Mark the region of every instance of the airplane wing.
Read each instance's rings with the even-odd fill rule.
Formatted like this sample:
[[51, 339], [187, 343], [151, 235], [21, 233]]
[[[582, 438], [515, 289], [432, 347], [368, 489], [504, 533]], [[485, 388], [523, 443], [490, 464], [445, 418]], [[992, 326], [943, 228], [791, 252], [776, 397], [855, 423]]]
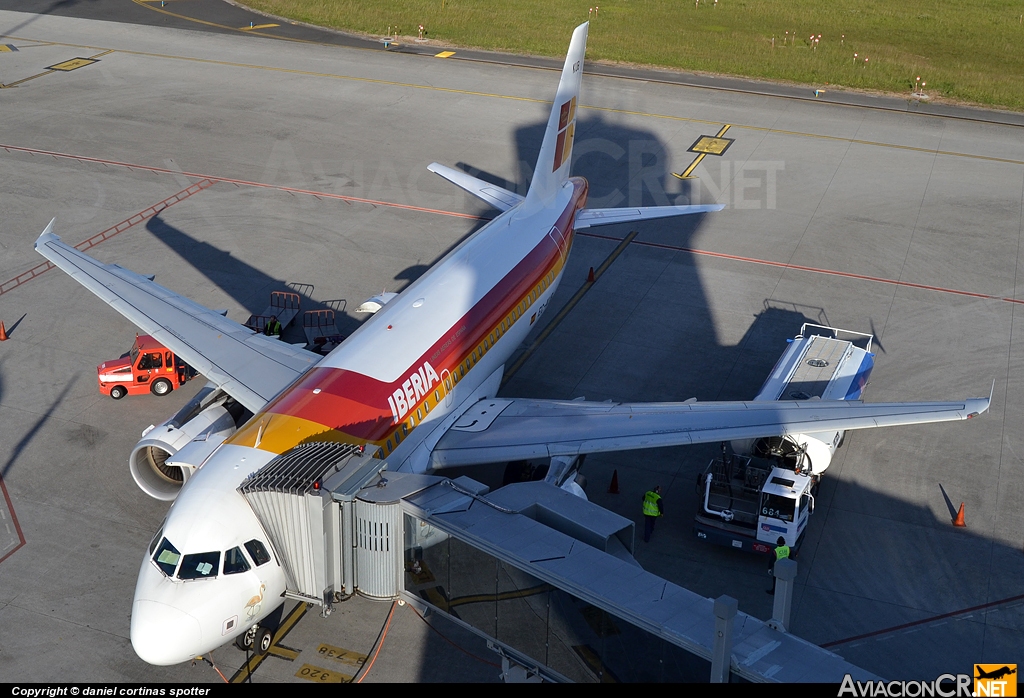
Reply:
[[434, 468], [702, 443], [813, 432], [895, 426], [968, 419], [987, 410], [992, 397], [950, 402], [886, 403], [867, 404], [857, 401], [825, 401], [819, 400], [747, 402], [624, 403], [519, 399], [490, 399], [477, 402], [441, 437], [430, 456]]
[[320, 360], [321, 356], [255, 333], [250, 329], [167, 289], [147, 278], [116, 265], [103, 264], [62, 242], [52, 231], [52, 220], [34, 245], [37, 251], [148, 334], [155, 338], [252, 412], [257, 412], [274, 396]]

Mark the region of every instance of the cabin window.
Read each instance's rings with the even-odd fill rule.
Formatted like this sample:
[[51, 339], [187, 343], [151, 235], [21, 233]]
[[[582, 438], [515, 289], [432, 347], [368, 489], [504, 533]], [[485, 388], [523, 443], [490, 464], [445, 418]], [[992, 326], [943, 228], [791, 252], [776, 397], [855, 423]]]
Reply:
[[229, 575], [243, 573], [249, 570], [250, 566], [244, 555], [239, 547], [235, 547], [225, 553], [223, 572], [225, 575]]
[[409, 426], [407, 423], [403, 423], [402, 426], [402, 433], [403, 437], [408, 436]]
[[166, 576], [172, 576], [181, 557], [179, 551], [164, 537], [152, 559]]
[[495, 341], [495, 337], [494, 333], [491, 333], [490, 336], [490, 341], [492, 345]]
[[215, 551], [196, 554], [190, 554], [183, 557], [181, 565], [178, 572], [178, 578], [184, 580], [214, 578], [217, 576], [220, 565], [220, 551]]
[[271, 557], [267, 549], [261, 541], [256, 538], [245, 543], [245, 548], [256, 565], [258, 567], [270, 561]]
[[440, 402], [439, 392], [435, 390], [434, 396], [435, 398], [435, 402]]
[[464, 375], [464, 368], [461, 364], [459, 370], [459, 379], [461, 379]]
[[422, 411], [421, 409], [417, 409], [417, 411], [416, 415], [418, 420], [422, 420]]
[[393, 447], [392, 448], [392, 443], [390, 438], [388, 438], [386, 443], [386, 447], [389, 454]]

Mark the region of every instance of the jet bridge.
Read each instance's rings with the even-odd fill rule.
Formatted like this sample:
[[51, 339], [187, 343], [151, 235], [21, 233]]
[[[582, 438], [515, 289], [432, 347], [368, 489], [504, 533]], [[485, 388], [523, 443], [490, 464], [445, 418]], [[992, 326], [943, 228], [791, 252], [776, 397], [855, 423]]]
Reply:
[[[345, 443], [307, 443], [275, 458], [239, 488], [259, 517], [286, 572], [289, 598], [321, 605], [326, 616], [335, 602], [353, 593], [380, 600], [401, 599], [427, 611], [439, 612], [488, 640], [489, 646], [502, 656], [507, 677], [555, 681], [697, 681], [709, 676], [723, 620], [714, 602], [645, 571], [633, 558], [634, 522], [544, 482], [518, 483], [492, 491], [470, 479], [386, 472], [386, 464]], [[832, 653], [739, 611], [731, 619], [731, 646], [720, 646], [717, 657], [728, 658], [728, 677], [757, 682], [841, 682], [846, 673], [859, 681], [879, 679]]]

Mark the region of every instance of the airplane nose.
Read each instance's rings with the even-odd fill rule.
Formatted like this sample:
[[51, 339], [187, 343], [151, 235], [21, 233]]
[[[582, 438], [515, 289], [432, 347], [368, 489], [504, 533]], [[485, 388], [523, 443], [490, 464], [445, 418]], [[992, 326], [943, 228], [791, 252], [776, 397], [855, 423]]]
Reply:
[[182, 611], [162, 603], [138, 598], [134, 603], [131, 617], [130, 636], [133, 647], [140, 658], [152, 665], [171, 665], [187, 661], [199, 653], [201, 642], [201, 630], [199, 622], [193, 617]]

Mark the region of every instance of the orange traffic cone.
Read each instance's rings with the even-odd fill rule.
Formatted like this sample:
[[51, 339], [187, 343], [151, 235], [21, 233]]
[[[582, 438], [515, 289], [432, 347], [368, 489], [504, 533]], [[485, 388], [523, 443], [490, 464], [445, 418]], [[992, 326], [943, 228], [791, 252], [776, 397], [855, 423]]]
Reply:
[[595, 279], [594, 268], [590, 267], [588, 274], [587, 281], [590, 283], [594, 283]]
[[8, 338], [4, 325], [2, 321], [0, 321], [0, 341], [6, 341]]
[[613, 476], [607, 493], [615, 494], [619, 494], [619, 490], [617, 474], [617, 468], [613, 472]]
[[957, 527], [966, 527], [965, 518], [965, 507], [963, 501], [956, 516], [952, 524]]

